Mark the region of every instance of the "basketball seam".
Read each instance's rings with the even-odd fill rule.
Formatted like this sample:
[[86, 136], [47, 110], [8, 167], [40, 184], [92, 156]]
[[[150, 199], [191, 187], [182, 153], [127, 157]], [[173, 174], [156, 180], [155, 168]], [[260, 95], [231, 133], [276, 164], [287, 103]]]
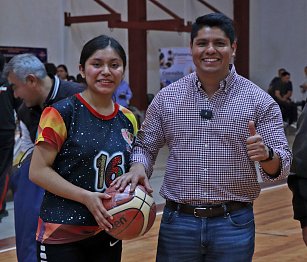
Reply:
[[[127, 224], [126, 228], [125, 228], [118, 232], [119, 233], [115, 235], [117, 235], [121, 234], [134, 220], [139, 213], [141, 213], [141, 214], [143, 217], [144, 218], [144, 216], [142, 212], [140, 212], [143, 206], [145, 201], [146, 195], [145, 191], [144, 194], [145, 192], [144, 197], [145, 198], [140, 198], [140, 197], [135, 195], [134, 198], [137, 198], [141, 200], [142, 202], [141, 206], [138, 209], [138, 210], [131, 221]], [[144, 231], [144, 225], [143, 226], [139, 235], [138, 236], [142, 235]], [[129, 208], [128, 209], [124, 209], [124, 210], [128, 210], [133, 208]], [[129, 202], [134, 199], [132, 198]], [[145, 219], [142, 220], [144, 220], [144, 224], [145, 224]], [[138, 190], [137, 188], [136, 190]]]

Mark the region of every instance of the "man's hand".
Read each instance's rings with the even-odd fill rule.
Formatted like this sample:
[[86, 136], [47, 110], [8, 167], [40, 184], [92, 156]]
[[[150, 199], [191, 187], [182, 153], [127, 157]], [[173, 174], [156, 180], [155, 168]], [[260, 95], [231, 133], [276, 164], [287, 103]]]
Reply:
[[247, 151], [249, 158], [253, 161], [259, 161], [266, 160], [269, 156], [268, 148], [267, 147], [264, 143], [262, 137], [258, 134], [256, 132], [254, 121], [249, 121], [248, 126], [250, 134], [250, 135], [247, 139], [246, 144], [247, 142]]
[[264, 161], [262, 160], [267, 160], [269, 157], [269, 148], [264, 144], [262, 136], [256, 133], [256, 129], [255, 126], [254, 121], [249, 121], [248, 125], [249, 131], [251, 136], [248, 137], [246, 142], [247, 144], [247, 151], [249, 158], [253, 161], [258, 161], [260, 164], [263, 170], [269, 175], [275, 177], [279, 174], [280, 170], [280, 157], [276, 154], [273, 151], [273, 159], [269, 161]]
[[111, 183], [111, 186], [115, 185], [115, 188], [120, 190], [118, 191], [123, 192], [126, 187], [129, 183], [131, 183], [130, 192], [134, 192], [135, 188], [139, 184], [144, 186], [148, 193], [152, 193], [154, 191], [153, 190], [150, 185], [149, 182], [147, 175], [146, 175], [144, 166], [140, 163], [134, 163], [128, 172], [117, 178]]

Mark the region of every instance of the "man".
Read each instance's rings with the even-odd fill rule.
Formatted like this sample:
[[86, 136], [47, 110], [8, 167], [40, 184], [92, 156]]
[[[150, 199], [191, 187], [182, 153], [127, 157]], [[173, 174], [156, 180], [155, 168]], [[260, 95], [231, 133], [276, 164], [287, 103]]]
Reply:
[[279, 82], [281, 78], [281, 74], [284, 72], [286, 72], [286, 70], [287, 69], [282, 68], [278, 69], [278, 75], [274, 77], [271, 81], [269, 85], [268, 92], [275, 100], [275, 96], [273, 88], [276, 84], [277, 83]]
[[288, 185], [291, 190], [293, 194], [293, 199], [292, 199], [294, 215], [294, 219], [299, 220], [301, 224], [303, 239], [307, 247], [307, 107], [304, 108], [298, 120], [297, 127], [297, 132], [294, 141], [292, 149], [293, 153], [293, 162], [291, 168], [291, 174], [288, 178]]
[[6, 209], [6, 202], [7, 194], [9, 187], [10, 174], [12, 169], [13, 155], [15, 140], [15, 128], [16, 130], [15, 113], [22, 102], [18, 99], [14, 99], [13, 91], [6, 79], [1, 77], [2, 72], [5, 64], [5, 59], [4, 55], [0, 53], [0, 116], [1, 114], [0, 121], [0, 182], [0, 223], [2, 218], [8, 216], [8, 212]]
[[[66, 81], [62, 81], [56, 76], [48, 76], [43, 63], [38, 58], [31, 54], [22, 54], [14, 57], [5, 65], [4, 74], [13, 88], [15, 97], [21, 98], [23, 102], [18, 111], [18, 117], [25, 125], [30, 135], [31, 140], [34, 144], [39, 121], [43, 108], [66, 97], [82, 91], [83, 87], [76, 83]], [[16, 248], [18, 261], [37, 261], [36, 256], [36, 244], [35, 237], [40, 206], [44, 190], [32, 183], [29, 179], [29, 167], [31, 154], [23, 161], [18, 173], [14, 176], [16, 180], [12, 182], [16, 185], [14, 196], [15, 228], [16, 238]]]
[[307, 67], [306, 65], [304, 69], [305, 77], [305, 81], [300, 85], [301, 97], [302, 100], [300, 104], [303, 111], [303, 109], [306, 103], [307, 97]]
[[283, 119], [284, 121], [288, 123], [288, 125], [292, 125], [296, 128], [295, 124], [297, 120], [297, 107], [295, 103], [291, 99], [293, 91], [292, 83], [290, 80], [290, 73], [286, 71], [281, 73], [281, 75], [280, 80], [275, 82], [272, 86], [273, 92], [274, 90], [274, 95], [273, 97], [279, 105], [282, 113]]
[[160, 193], [166, 200], [166, 204], [161, 222], [158, 242], [157, 261], [226, 261], [230, 262], [251, 261], [254, 250], [255, 228], [252, 202], [258, 197], [260, 190], [256, 170], [258, 166], [263, 179], [269, 180], [282, 179], [288, 175], [292, 156], [284, 133], [281, 112], [275, 101], [263, 90], [248, 80], [237, 74], [232, 63], [237, 47], [233, 22], [223, 14], [214, 13], [197, 18], [192, 27], [190, 47], [196, 71], [162, 89], [154, 98], [146, 113], [146, 117], [138, 134], [132, 154], [130, 171], [114, 181], [113, 185], [122, 190], [130, 181], [132, 192], [138, 182], [143, 184], [148, 191], [152, 191], [148, 179], [151, 175], [153, 167], [158, 151], [166, 143], [170, 151], [167, 163], [166, 171]]

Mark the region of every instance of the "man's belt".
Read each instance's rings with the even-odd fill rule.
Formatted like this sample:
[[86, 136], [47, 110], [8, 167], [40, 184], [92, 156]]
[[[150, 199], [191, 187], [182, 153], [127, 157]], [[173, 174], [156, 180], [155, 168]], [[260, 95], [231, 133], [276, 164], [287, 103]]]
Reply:
[[167, 200], [166, 203], [166, 207], [170, 209], [171, 210], [181, 212], [187, 214], [193, 215], [196, 217], [211, 218], [213, 217], [224, 216], [228, 213], [229, 213], [245, 208], [249, 206], [252, 206], [252, 203], [246, 202], [238, 202], [234, 201], [223, 203], [225, 204], [212, 205], [196, 206], [185, 204], [177, 203], [173, 201]]

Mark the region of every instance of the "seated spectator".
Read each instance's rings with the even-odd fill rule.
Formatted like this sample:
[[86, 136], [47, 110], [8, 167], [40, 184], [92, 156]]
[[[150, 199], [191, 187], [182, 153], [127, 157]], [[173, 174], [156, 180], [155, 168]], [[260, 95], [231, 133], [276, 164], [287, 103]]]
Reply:
[[304, 69], [305, 75], [305, 80], [300, 86], [301, 96], [301, 100], [302, 98], [300, 105], [301, 103], [302, 111], [306, 103], [307, 95], [307, 67], [306, 65]]
[[286, 72], [286, 69], [282, 68], [278, 69], [278, 76], [275, 76], [271, 81], [269, 85], [268, 93], [274, 98], [274, 94], [273, 87], [274, 86], [279, 82], [281, 78], [281, 74], [284, 72]]
[[297, 107], [295, 103], [293, 102], [291, 98], [293, 89], [292, 84], [290, 80], [290, 73], [286, 71], [282, 73], [280, 79], [273, 82], [272, 85], [272, 96], [276, 101], [279, 105], [281, 110], [284, 122], [287, 122], [288, 125], [292, 125], [294, 127], [297, 120]]

